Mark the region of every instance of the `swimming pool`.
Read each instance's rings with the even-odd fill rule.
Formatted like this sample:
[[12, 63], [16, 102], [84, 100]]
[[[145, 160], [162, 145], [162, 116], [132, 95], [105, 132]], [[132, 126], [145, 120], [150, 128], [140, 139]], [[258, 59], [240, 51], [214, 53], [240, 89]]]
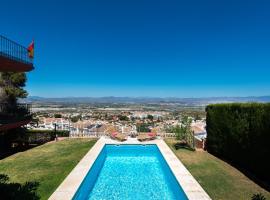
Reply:
[[120, 200], [137, 199], [135, 200], [146, 199], [150, 200], [153, 199], [157, 200], [160, 199], [173, 199], [186, 200], [187, 198], [185, 194], [159, 150], [157, 145], [114, 145], [106, 144], [103, 148], [96, 160], [87, 174], [73, 198], [74, 200], [95, 199], [107, 199], [105, 200], [114, 199]]

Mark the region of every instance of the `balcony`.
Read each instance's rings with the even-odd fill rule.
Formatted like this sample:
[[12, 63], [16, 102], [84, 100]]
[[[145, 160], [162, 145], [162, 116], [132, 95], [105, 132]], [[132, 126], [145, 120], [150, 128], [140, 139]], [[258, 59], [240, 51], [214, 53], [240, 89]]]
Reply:
[[5, 37], [0, 35], [0, 72], [25, 72], [30, 71], [34, 69], [33, 64], [33, 59], [29, 57], [27, 48], [15, 42], [10, 40]]
[[0, 131], [8, 130], [11, 129], [15, 128], [28, 124], [30, 121], [32, 116], [31, 111], [31, 105], [29, 104], [17, 104], [17, 106], [12, 106], [8, 104], [4, 103], [1, 103], [0, 106]]

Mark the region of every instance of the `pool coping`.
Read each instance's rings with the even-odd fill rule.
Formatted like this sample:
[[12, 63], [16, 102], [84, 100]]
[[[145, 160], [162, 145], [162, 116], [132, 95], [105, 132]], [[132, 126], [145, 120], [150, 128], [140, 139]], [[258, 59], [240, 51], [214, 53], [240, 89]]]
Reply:
[[153, 141], [140, 142], [135, 139], [130, 139], [124, 142], [119, 142], [105, 137], [101, 137], [91, 149], [87, 153], [64, 180], [54, 192], [50, 197], [49, 200], [71, 200], [80, 186], [82, 182], [91, 168], [102, 149], [106, 144], [153, 144], [157, 145], [164, 158], [171, 169], [179, 184], [182, 188], [189, 200], [208, 200], [212, 199], [209, 196], [195, 179], [176, 156], [166, 143], [161, 139], [151, 140]]

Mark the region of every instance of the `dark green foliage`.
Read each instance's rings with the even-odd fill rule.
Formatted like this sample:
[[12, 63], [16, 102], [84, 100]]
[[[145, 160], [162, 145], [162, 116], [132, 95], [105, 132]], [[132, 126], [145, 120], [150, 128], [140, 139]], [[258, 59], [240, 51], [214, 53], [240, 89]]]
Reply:
[[124, 121], [129, 121], [129, 118], [125, 115], [120, 115], [118, 116], [119, 120]]
[[55, 138], [56, 133], [58, 137], [68, 137], [69, 135], [69, 131], [59, 130], [56, 131], [56, 132], [53, 130], [28, 130], [27, 133], [27, 138], [29, 143], [40, 144], [56, 139]]
[[138, 132], [151, 132], [151, 131], [150, 127], [154, 125], [153, 124], [143, 123], [139, 124], [137, 124], [136, 127]]
[[210, 105], [206, 107], [207, 115], [207, 143], [206, 147], [209, 152], [227, 159], [247, 169], [268, 182], [270, 179], [270, 175], [269, 171], [270, 167], [270, 162], [267, 160], [270, 154], [270, 104], [248, 103], [236, 103], [232, 104], [222, 104]]
[[1, 87], [3, 87], [5, 94], [5, 101], [8, 103], [16, 103], [17, 98], [23, 98], [27, 97], [27, 91], [23, 89], [24, 86], [27, 79], [25, 73], [6, 72], [4, 74], [3, 72], [0, 78], [0, 83]]
[[183, 140], [185, 139], [184, 135], [185, 137], [183, 127], [178, 125], [177, 124], [174, 128], [173, 133], [175, 133], [177, 141], [178, 140], [184, 139]]
[[153, 115], [147, 115], [147, 119], [152, 120], [154, 119]]
[[177, 141], [178, 140], [182, 140], [180, 141], [179, 141], [175, 144], [175, 148], [177, 149], [183, 146], [183, 147], [187, 147], [194, 148], [194, 144], [193, 133], [191, 129], [191, 120], [188, 116], [185, 116], [181, 117], [181, 125], [179, 125], [175, 126], [173, 132], [175, 133]]
[[[54, 134], [55, 132], [54, 130], [27, 130], [27, 133], [30, 134], [34, 134], [39, 133], [44, 134], [42, 133], [46, 134], [44, 133]], [[56, 130], [56, 134], [59, 136], [57, 137], [68, 137], [69, 135], [69, 131], [67, 130]]]
[[175, 129], [175, 126], [169, 125], [166, 126], [165, 124], [165, 132], [168, 133], [174, 133]]
[[61, 118], [63, 116], [60, 114], [54, 114], [54, 118]]
[[258, 194], [254, 194], [251, 199], [254, 200], [266, 200], [266, 198], [260, 193]]
[[10, 199], [17, 200], [22, 199], [33, 200], [37, 200], [41, 198], [37, 195], [36, 191], [39, 185], [39, 183], [37, 182], [27, 182], [23, 184], [17, 183], [11, 183], [9, 182], [9, 178], [8, 176], [4, 174], [0, 174], [0, 189], [1, 199], [9, 200]]
[[181, 119], [181, 123], [180, 127], [177, 127], [175, 132], [176, 134], [177, 139], [180, 139], [188, 141], [187, 140], [188, 136], [192, 134], [191, 126], [191, 122], [192, 122], [190, 118], [187, 117], [189, 116], [183, 116]]
[[80, 115], [76, 116], [71, 117], [71, 122], [75, 123], [82, 119], [82, 116]]

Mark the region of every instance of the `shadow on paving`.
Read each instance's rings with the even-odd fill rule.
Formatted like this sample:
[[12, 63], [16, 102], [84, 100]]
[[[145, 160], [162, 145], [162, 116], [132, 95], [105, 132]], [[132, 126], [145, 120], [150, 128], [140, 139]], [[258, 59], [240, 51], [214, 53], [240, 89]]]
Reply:
[[1, 199], [6, 200], [30, 200], [37, 200], [41, 198], [37, 195], [36, 191], [39, 185], [39, 183], [37, 182], [27, 182], [23, 184], [17, 183], [13, 183], [9, 182], [9, 178], [8, 176], [4, 174], [0, 174], [0, 189]]

